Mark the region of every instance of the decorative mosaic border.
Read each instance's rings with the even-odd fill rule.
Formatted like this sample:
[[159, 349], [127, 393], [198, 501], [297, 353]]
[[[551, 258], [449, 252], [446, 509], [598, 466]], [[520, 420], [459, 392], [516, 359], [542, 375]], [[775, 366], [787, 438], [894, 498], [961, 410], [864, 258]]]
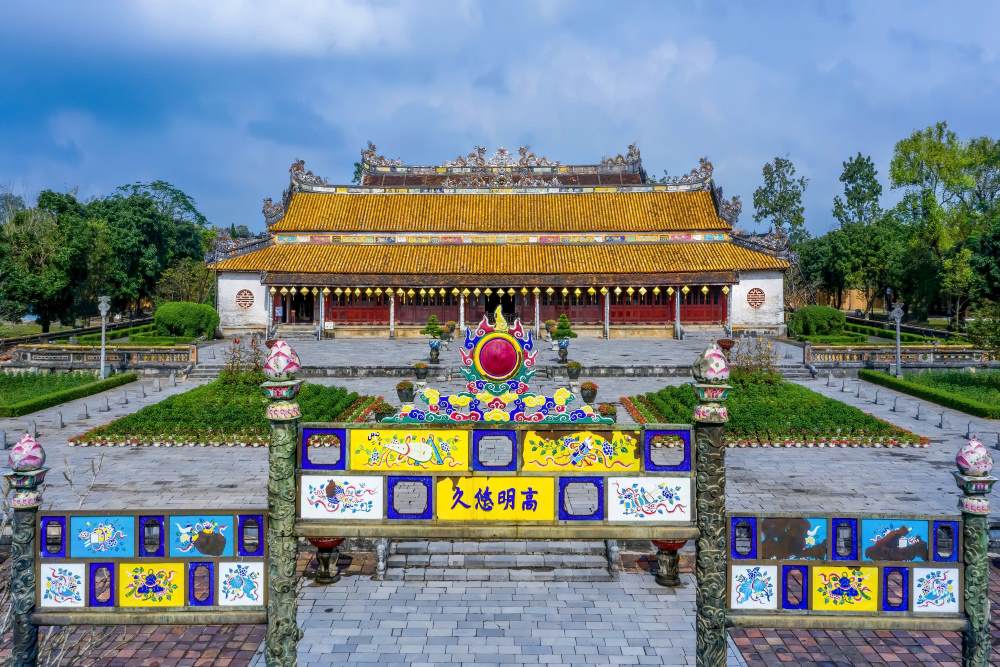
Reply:
[[[813, 613], [937, 616], [956, 617], [964, 611], [961, 590], [964, 573], [961, 519], [954, 517], [925, 515], [905, 516], [881, 514], [839, 516], [778, 514], [755, 515], [733, 514], [728, 517], [728, 603], [731, 613]], [[944, 540], [950, 540], [950, 546], [945, 549]]]
[[138, 611], [163, 609], [192, 610], [208, 607], [263, 609], [266, 605], [266, 512], [262, 510], [205, 510], [152, 511], [136, 514], [117, 512], [40, 512], [35, 563], [38, 586], [36, 604], [41, 611], [85, 611], [89, 608], [105, 610]]
[[[297, 514], [303, 521], [374, 522], [390, 524], [402, 521], [437, 522], [491, 522], [549, 524], [592, 522], [690, 526], [694, 521], [693, 449], [690, 426], [656, 425], [647, 430], [609, 425], [517, 424], [462, 426], [434, 424], [309, 424], [302, 425], [298, 447], [299, 483]], [[341, 440], [321, 443], [323, 447], [339, 448], [339, 456], [330, 456], [326, 465], [310, 460], [310, 440], [318, 436]], [[669, 436], [681, 450], [655, 464], [651, 448], [655, 436]], [[401, 483], [420, 484], [424, 490], [407, 488], [407, 505], [396, 502], [395, 492]]]

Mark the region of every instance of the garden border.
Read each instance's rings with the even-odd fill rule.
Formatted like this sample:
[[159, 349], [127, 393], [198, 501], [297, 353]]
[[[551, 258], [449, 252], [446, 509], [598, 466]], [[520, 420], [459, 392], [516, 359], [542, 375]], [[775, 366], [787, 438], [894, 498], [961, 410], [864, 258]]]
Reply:
[[975, 416], [992, 419], [1000, 419], [1000, 406], [991, 406], [986, 403], [980, 403], [940, 389], [908, 381], [904, 378], [898, 378], [883, 372], [864, 369], [859, 369], [858, 374], [859, 378], [922, 399]]
[[80, 386], [48, 393], [28, 400], [6, 405], [0, 405], [0, 417], [6, 418], [17, 417], [98, 393], [110, 389], [124, 385], [137, 380], [139, 376], [134, 372], [128, 372], [113, 375], [102, 380], [96, 379], [92, 382]]

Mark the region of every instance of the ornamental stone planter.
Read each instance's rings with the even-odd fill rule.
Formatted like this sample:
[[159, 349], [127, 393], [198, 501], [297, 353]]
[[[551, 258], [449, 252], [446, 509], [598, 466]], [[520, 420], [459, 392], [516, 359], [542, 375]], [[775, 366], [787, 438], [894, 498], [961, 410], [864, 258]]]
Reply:
[[425, 366], [415, 366], [414, 369], [415, 375], [418, 380], [424, 380], [428, 377], [429, 373], [429, 368]]
[[597, 394], [597, 390], [595, 387], [594, 389], [581, 387], [581, 396], [584, 402], [588, 404], [592, 404], [596, 399]]
[[429, 360], [431, 364], [438, 364], [439, 360], [441, 343], [441, 339], [433, 339], [429, 341], [429, 345], [430, 351]]
[[[579, 379], [582, 369], [578, 364], [572, 364], [574, 365], [567, 364], [567, 375], [570, 380], [574, 380]], [[560, 360], [564, 362], [566, 360]]]
[[402, 388], [398, 387], [396, 389], [399, 400], [404, 403], [409, 403], [413, 401], [415, 394], [414, 388], [411, 384], [411, 386]]

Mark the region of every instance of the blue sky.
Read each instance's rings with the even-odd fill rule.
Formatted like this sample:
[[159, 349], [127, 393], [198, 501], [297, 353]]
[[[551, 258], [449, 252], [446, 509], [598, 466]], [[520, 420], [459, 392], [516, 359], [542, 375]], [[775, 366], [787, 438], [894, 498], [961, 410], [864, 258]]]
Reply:
[[753, 228], [751, 196], [764, 161], [786, 154], [811, 181], [806, 197], [808, 227], [815, 232], [828, 228], [842, 162], [858, 150], [872, 155], [884, 178], [895, 141], [941, 119], [964, 137], [1000, 134], [1000, 2], [628, 2], [589, 1], [349, 3], [345, 1], [109, 0], [100, 2], [6, 2], [0, 29], [0, 147], [0, 186], [33, 199], [40, 188], [77, 189], [82, 198], [106, 194], [122, 183], [164, 178], [190, 193], [214, 225], [243, 224], [262, 229], [261, 198], [281, 195], [293, 158], [332, 181], [348, 182], [359, 151], [370, 138], [384, 154], [415, 163], [438, 163], [481, 144], [490, 148], [530, 144], [537, 153], [566, 162], [592, 162], [637, 141], [649, 172], [686, 173], [703, 154], [715, 162], [717, 183], [745, 200], [741, 225]]

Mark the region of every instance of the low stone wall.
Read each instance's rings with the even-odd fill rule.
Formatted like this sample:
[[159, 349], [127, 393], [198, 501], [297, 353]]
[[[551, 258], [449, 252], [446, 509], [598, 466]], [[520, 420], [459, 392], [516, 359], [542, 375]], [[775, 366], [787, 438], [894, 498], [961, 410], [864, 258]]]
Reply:
[[[812, 365], [818, 368], [874, 368], [885, 367], [895, 363], [895, 345], [883, 345], [833, 346], [805, 344], [803, 348], [803, 363]], [[996, 365], [984, 351], [964, 346], [904, 345], [901, 349], [901, 359], [903, 367], [916, 368], [962, 368], [972, 366]]]
[[[153, 346], [129, 345], [108, 345], [106, 349], [106, 363], [114, 369], [123, 370], [177, 370], [195, 366], [198, 360], [197, 345]], [[41, 344], [39, 345], [18, 345], [13, 351], [10, 366], [17, 368], [31, 368], [63, 370], [98, 369], [100, 365], [100, 346]]]

